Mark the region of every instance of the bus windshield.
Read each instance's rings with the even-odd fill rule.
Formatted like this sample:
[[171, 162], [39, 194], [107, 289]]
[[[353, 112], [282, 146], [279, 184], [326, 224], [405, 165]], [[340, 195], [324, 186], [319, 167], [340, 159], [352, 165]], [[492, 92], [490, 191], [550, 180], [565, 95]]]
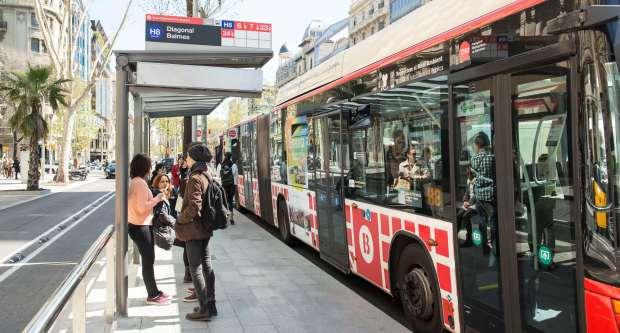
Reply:
[[620, 77], [616, 61], [600, 62], [595, 60], [583, 66], [583, 85], [584, 99], [582, 116], [585, 120], [586, 139], [584, 152], [585, 180], [584, 178], [586, 207], [585, 216], [585, 262], [586, 273], [599, 280], [620, 286], [620, 280], [618, 246], [618, 197], [620, 186], [619, 161], [617, 148], [620, 144], [620, 135], [618, 126], [620, 121]]

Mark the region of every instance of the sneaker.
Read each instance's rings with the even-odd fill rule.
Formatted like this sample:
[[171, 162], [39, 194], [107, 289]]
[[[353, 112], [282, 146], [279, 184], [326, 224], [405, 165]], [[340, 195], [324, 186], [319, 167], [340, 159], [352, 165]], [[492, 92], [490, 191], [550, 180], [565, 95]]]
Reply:
[[191, 294], [183, 298], [183, 302], [196, 302], [198, 301], [197, 294], [194, 292], [191, 293]]
[[193, 293], [195, 292], [195, 288], [193, 287], [188, 287], [186, 291], [188, 293]]
[[168, 299], [169, 299], [173, 298], [171, 296], [167, 294], [162, 291], [160, 291], [160, 297]]
[[[209, 321], [210, 319], [210, 315], [208, 311], [202, 312], [198, 311], [194, 311], [194, 312], [186, 314], [186, 318], [187, 320], [196, 321]], [[200, 310], [199, 307], [198, 310]]]
[[157, 296], [152, 298], [146, 298], [148, 299], [144, 302], [148, 305], [169, 305], [170, 303], [170, 299], [168, 298], [162, 297], [161, 293], [160, 295]]
[[[209, 313], [211, 317], [217, 316], [218, 314], [217, 310], [215, 306], [215, 301], [209, 301], [211, 302], [207, 302], [207, 310]], [[200, 307], [198, 306], [193, 308], [194, 312], [198, 312], [200, 311]]]

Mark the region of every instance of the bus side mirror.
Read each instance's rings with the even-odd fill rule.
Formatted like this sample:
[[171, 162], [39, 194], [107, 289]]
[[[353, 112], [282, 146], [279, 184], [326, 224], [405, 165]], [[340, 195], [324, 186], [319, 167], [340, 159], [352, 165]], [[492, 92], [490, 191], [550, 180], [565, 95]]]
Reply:
[[550, 34], [558, 34], [583, 30], [597, 28], [606, 33], [612, 42], [612, 46], [618, 67], [620, 69], [620, 5], [587, 5], [582, 8], [558, 17], [549, 21], [547, 25], [547, 32]]

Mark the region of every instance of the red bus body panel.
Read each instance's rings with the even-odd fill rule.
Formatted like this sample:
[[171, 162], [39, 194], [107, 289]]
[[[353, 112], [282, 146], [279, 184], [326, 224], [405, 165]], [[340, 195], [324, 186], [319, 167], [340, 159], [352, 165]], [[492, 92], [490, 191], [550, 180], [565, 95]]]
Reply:
[[586, 278], [584, 279], [585, 299], [587, 333], [620, 333], [620, 329], [618, 323], [620, 323], [620, 315], [615, 314], [612, 307], [612, 299], [620, 300], [620, 288], [612, 286]]

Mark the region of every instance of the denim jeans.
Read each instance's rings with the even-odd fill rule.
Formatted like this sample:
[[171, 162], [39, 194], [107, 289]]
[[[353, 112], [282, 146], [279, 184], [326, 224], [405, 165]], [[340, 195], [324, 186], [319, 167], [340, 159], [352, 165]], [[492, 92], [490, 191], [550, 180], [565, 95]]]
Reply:
[[141, 257], [142, 274], [144, 282], [149, 298], [153, 298], [159, 294], [159, 290], [156, 283], [154, 275], [154, 265], [155, 257], [153, 235], [152, 230], [152, 226], [148, 225], [138, 225], [128, 224], [129, 237], [135, 242]]
[[180, 241], [179, 239], [175, 239], [172, 245], [183, 248], [183, 257], [184, 267], [187, 269], [189, 267], [189, 263], [187, 255], [186, 244], [184, 241]]
[[[223, 187], [225, 191], [228, 207], [233, 215], [234, 216], [233, 210], [234, 208], [234, 202], [235, 192], [236, 186], [234, 185], [230, 185], [232, 186], [225, 186]], [[232, 221], [232, 216], [231, 219]]]
[[210, 301], [215, 301], [215, 295], [214, 291], [215, 277], [212, 265], [209, 244], [210, 238], [207, 239], [186, 241], [186, 248], [188, 256], [190, 271], [201, 309], [201, 311], [206, 311], [206, 304]]

